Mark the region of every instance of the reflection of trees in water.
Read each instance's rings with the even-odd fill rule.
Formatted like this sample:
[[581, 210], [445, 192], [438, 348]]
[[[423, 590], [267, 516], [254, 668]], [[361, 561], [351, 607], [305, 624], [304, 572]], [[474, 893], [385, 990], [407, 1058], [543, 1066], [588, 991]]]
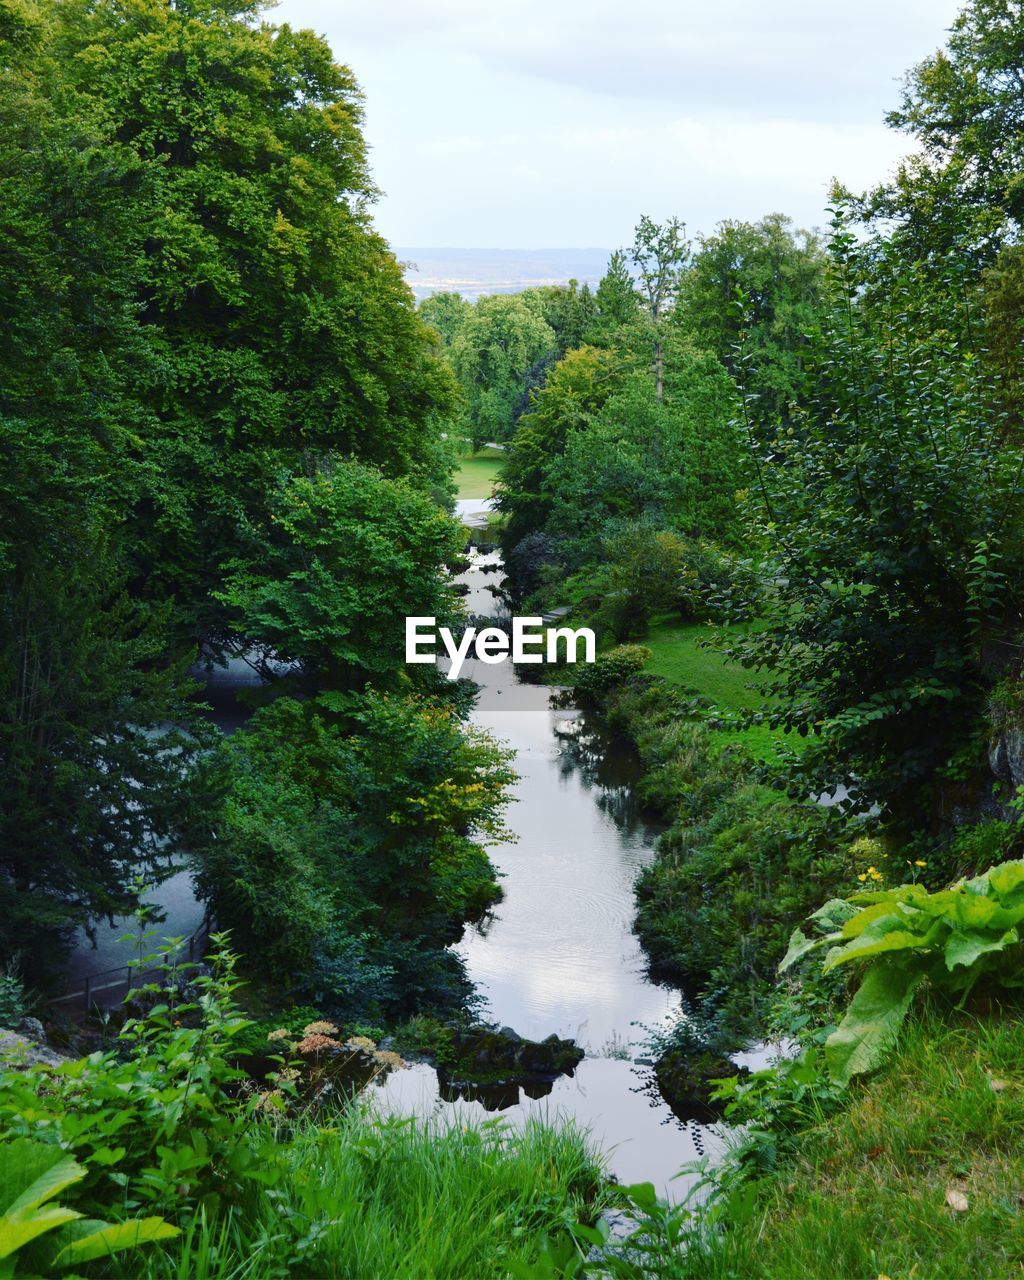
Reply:
[[595, 803], [610, 816], [617, 827], [631, 833], [642, 825], [640, 809], [633, 790], [641, 771], [638, 757], [631, 744], [604, 731], [582, 715], [555, 728], [560, 750], [558, 766], [562, 779], [577, 775], [586, 790], [596, 790]]

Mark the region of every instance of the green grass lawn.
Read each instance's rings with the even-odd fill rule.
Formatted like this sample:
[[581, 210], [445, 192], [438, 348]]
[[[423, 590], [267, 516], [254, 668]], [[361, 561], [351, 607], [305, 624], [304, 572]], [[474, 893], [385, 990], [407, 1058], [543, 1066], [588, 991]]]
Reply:
[[852, 1088], [848, 1107], [804, 1131], [793, 1156], [757, 1183], [758, 1195], [749, 1219], [717, 1238], [709, 1257], [693, 1257], [693, 1270], [675, 1272], [715, 1280], [740, 1276], [766, 1280], [818, 1277], [952, 1280], [1019, 1276], [1024, 1247], [1024, 1021], [1018, 1008], [975, 1018], [929, 1012], [908, 1024], [897, 1053], [878, 1075]]
[[[684, 624], [673, 614], [653, 620], [648, 635], [641, 643], [653, 652], [645, 670], [671, 682], [698, 691], [724, 712], [738, 712], [758, 708], [764, 699], [756, 687], [757, 674], [728, 660], [718, 649], [704, 646], [703, 642], [723, 634], [742, 634], [743, 627], [723, 627], [706, 624]], [[780, 746], [799, 750], [804, 740], [760, 725], [745, 731], [722, 731], [723, 742], [740, 742], [761, 759], [774, 759]]]
[[464, 455], [455, 476], [457, 488], [456, 498], [463, 499], [488, 498], [492, 496], [494, 484], [497, 478], [504, 459], [504, 452], [496, 449], [486, 448]]

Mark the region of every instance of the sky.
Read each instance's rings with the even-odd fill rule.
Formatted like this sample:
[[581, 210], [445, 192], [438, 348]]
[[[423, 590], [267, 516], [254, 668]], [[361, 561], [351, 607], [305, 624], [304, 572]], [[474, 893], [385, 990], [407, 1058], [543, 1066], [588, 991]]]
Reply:
[[395, 246], [451, 246], [471, 248], [616, 247], [631, 241], [638, 215], [682, 217], [691, 233], [709, 233], [722, 219], [754, 219], [775, 210], [791, 215], [800, 227], [822, 226], [832, 177], [857, 190], [883, 178], [910, 147], [909, 139], [884, 126], [884, 111], [898, 104], [902, 74], [941, 45], [960, 0], [531, 0], [281, 0], [267, 17], [324, 34], [338, 59], [351, 67], [365, 92], [365, 125], [375, 181], [383, 193], [374, 214], [377, 227]]

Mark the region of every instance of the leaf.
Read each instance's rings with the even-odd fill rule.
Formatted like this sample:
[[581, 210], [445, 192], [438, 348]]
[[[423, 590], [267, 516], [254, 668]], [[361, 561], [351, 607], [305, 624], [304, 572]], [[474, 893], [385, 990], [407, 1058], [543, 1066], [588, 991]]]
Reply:
[[860, 985], [841, 1023], [828, 1038], [825, 1045], [826, 1062], [833, 1079], [844, 1087], [853, 1076], [871, 1070], [881, 1061], [896, 1039], [903, 1020], [923, 975], [910, 969], [904, 957], [885, 957], [871, 966]]
[[6, 1215], [13, 1215], [38, 1207], [85, 1177], [87, 1171], [59, 1147], [26, 1139], [0, 1144], [0, 1189], [6, 1193], [12, 1188], [22, 1188], [21, 1193], [3, 1209]]
[[858, 959], [862, 959], [888, 952], [904, 950], [918, 950], [927, 948], [944, 926], [942, 921], [934, 921], [924, 933], [916, 932], [906, 927], [909, 922], [906, 918], [890, 914], [872, 921], [859, 937], [853, 939], [844, 946], [830, 953], [823, 966], [823, 972], [827, 972], [839, 965]]
[[945, 950], [945, 963], [948, 970], [952, 970], [959, 965], [970, 966], [983, 954], [1002, 950], [1007, 946], [1020, 940], [1016, 929], [1010, 929], [1005, 934], [996, 935], [975, 930], [958, 930], [952, 933], [948, 939]]
[[60, 1251], [54, 1260], [57, 1265], [78, 1264], [153, 1242], [178, 1236], [179, 1230], [160, 1217], [149, 1217], [121, 1223], [111, 1224], [93, 1220], [83, 1219], [67, 1229], [72, 1239]]
[[832, 898], [827, 901], [808, 917], [822, 927], [822, 932], [829, 932], [841, 928], [844, 923], [857, 913], [857, 908], [843, 898]]
[[788, 950], [778, 967], [779, 974], [786, 972], [793, 965], [812, 951], [828, 942], [833, 936], [813, 939], [809, 938], [798, 928], [794, 930], [790, 938]]
[[68, 1224], [82, 1216], [75, 1211], [58, 1205], [38, 1208], [25, 1209], [14, 1215], [8, 1214], [0, 1219], [0, 1259], [4, 1259], [45, 1233]]
[[1000, 897], [1007, 895], [1014, 890], [1024, 884], [1024, 861], [1016, 860], [1003, 863], [993, 867], [986, 874], [987, 880], [993, 891]]
[[654, 1185], [650, 1181], [628, 1185], [622, 1188], [626, 1196], [642, 1209], [650, 1209], [657, 1205], [658, 1198]]

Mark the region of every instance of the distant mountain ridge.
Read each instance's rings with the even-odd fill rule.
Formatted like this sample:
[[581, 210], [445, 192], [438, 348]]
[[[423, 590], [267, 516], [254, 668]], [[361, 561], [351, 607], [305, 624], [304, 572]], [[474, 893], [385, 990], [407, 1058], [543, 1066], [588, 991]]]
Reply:
[[527, 250], [503, 249], [472, 249], [449, 247], [396, 247], [394, 251], [405, 268], [405, 276], [416, 297], [422, 298], [439, 291], [455, 291], [472, 300], [484, 294], [516, 292], [527, 287], [546, 284], [563, 284], [572, 279], [595, 286], [604, 274], [612, 251], [600, 248], [558, 248]]

